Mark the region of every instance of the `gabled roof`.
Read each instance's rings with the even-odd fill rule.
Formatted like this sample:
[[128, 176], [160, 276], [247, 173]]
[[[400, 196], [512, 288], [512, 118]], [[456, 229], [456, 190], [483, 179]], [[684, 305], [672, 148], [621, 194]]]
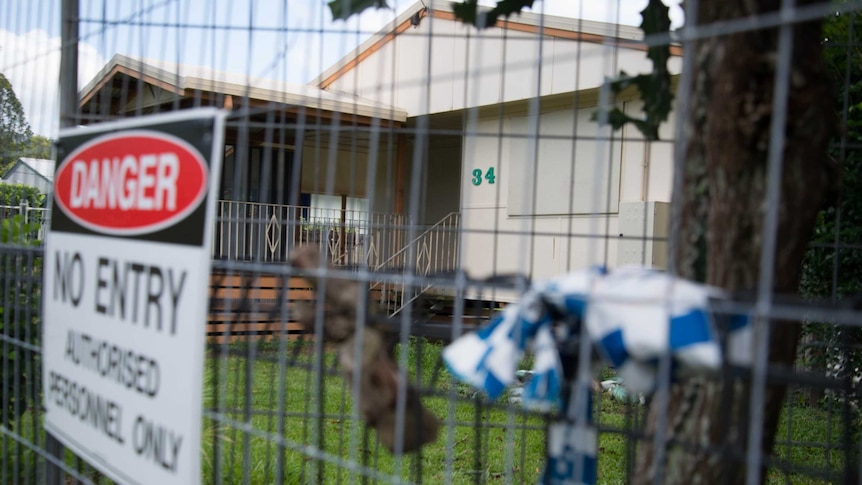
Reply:
[[[646, 45], [642, 42], [644, 37], [641, 28], [572, 18], [531, 13], [526, 11], [511, 16], [507, 19], [499, 19], [491, 29], [503, 29], [551, 37], [562, 38], [591, 43], [604, 44], [612, 44], [622, 48], [646, 50]], [[309, 85], [325, 89], [340, 77], [353, 69], [356, 65], [412, 26], [417, 25], [427, 16], [445, 20], [459, 21], [455, 16], [451, 1], [431, 0], [420, 0], [407, 9], [400, 15], [310, 82]], [[671, 45], [671, 55], [679, 56], [683, 53], [678, 45]]]
[[191, 97], [198, 91], [307, 108], [402, 122], [406, 120], [406, 112], [395, 107], [348, 95], [333, 93], [311, 86], [253, 77], [201, 67], [116, 54], [83, 89], [79, 94], [80, 105], [85, 106], [102, 89], [110, 84], [115, 76], [123, 74], [160, 88], [176, 96]]
[[27, 158], [19, 158], [7, 171], [3, 177], [4, 179], [11, 174], [15, 173], [19, 169], [20, 169], [32, 172], [49, 182], [53, 182], [56, 164], [54, 160]]

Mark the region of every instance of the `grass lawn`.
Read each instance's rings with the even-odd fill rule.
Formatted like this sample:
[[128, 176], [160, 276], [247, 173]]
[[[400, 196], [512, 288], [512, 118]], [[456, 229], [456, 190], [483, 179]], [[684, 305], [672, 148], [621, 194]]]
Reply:
[[[831, 413], [820, 407], [796, 404], [784, 407], [780, 420], [774, 452], [777, 464], [769, 470], [765, 483], [771, 485], [787, 484], [828, 484], [837, 482], [819, 477], [826, 474], [839, 475], [844, 471], [844, 453], [840, 450], [844, 424], [836, 410]], [[603, 432], [599, 435], [598, 471], [600, 484], [628, 484], [630, 471], [626, 458], [631, 452], [631, 441], [626, 438], [633, 418], [631, 411], [640, 406], [630, 406], [604, 397], [601, 401], [600, 420]], [[831, 450], [826, 449], [829, 442]], [[842, 481], [842, 477], [835, 476]]]
[[[505, 398], [489, 405], [473, 398], [471, 389], [451, 382], [444, 370], [434, 382], [435, 395], [423, 398], [424, 403], [445, 422], [437, 442], [423, 448], [421, 456], [396, 463], [389, 452], [377, 446], [374, 431], [368, 431], [352, 414], [352, 398], [333, 366], [334, 356], [330, 351], [320, 364], [331, 371], [320, 390], [309, 367], [314, 361], [307, 353], [283, 371], [274, 355], [257, 355], [251, 369], [246, 368], [246, 356], [214, 359], [207, 373], [207, 390], [214, 389], [216, 372], [221, 377], [218, 406], [236, 411], [228, 416], [237, 424], [244, 422], [243, 410], [259, 436], [245, 440], [236, 426], [206, 424], [205, 463], [207, 482], [213, 477], [213, 439], [220, 451], [220, 480], [239, 483], [247, 476], [251, 483], [272, 483], [279, 449], [276, 438], [284, 436], [283, 469], [287, 483], [351, 483], [359, 480], [355, 467], [365, 467], [386, 483], [396, 477], [428, 483], [444, 483], [449, 476], [453, 483], [473, 483], [477, 477], [489, 481], [535, 483], [543, 470], [545, 449], [544, 418], [522, 412], [518, 406], [507, 406]], [[781, 469], [771, 469], [766, 483], [831, 483], [792, 471], [819, 469], [839, 473], [843, 468], [843, 455], [839, 450], [843, 422], [839, 416], [822, 408], [798, 405], [786, 407], [780, 422], [776, 450]], [[599, 484], [626, 484], [632, 474], [630, 463], [635, 451], [627, 430], [633, 429], [640, 406], [628, 406], [603, 395], [598, 401], [600, 427], [598, 467]], [[412, 345], [408, 358], [412, 376], [420, 361], [424, 386], [430, 385], [441, 347], [435, 344]], [[278, 411], [278, 386], [285, 388], [283, 407], [287, 416], [281, 425], [275, 415], [257, 411]], [[323, 450], [326, 454], [310, 458], [311, 448]], [[250, 410], [245, 410], [246, 394], [252, 396]], [[213, 395], [207, 395], [207, 406], [214, 406]], [[252, 378], [253, 385], [246, 390], [247, 376]], [[415, 354], [416, 349], [425, 349], [421, 357]], [[831, 454], [823, 444], [831, 442]], [[249, 466], [242, 466], [244, 456]]]
[[[275, 483], [279, 469], [284, 483], [389, 483], [400, 480], [433, 484], [489, 482], [512, 483], [536, 483], [544, 467], [545, 446], [544, 417], [523, 412], [517, 405], [508, 405], [505, 397], [493, 404], [474, 397], [473, 391], [450, 380], [446, 372], [437, 368], [440, 345], [410, 345], [408, 359], [412, 377], [421, 367], [421, 383], [434, 392], [422, 398], [426, 406], [443, 421], [437, 441], [423, 448], [421, 454], [398, 460], [377, 444], [375, 432], [367, 429], [353, 413], [351, 396], [334, 364], [334, 352], [326, 351], [317, 363], [313, 352], [303, 350], [293, 357], [267, 346], [259, 349], [232, 347], [228, 355], [215, 348], [207, 358], [204, 389], [205, 413], [202, 453], [203, 457], [203, 483]], [[801, 472], [814, 469], [840, 473], [844, 466], [844, 454], [839, 450], [844, 424], [839, 413], [830, 413], [822, 406], [815, 407], [798, 404], [785, 408], [780, 421], [775, 454], [780, 469], [771, 468], [766, 481], [770, 484], [798, 483], [803, 484], [832, 483]], [[621, 484], [629, 482], [634, 448], [626, 430], [633, 429], [640, 406], [621, 404], [604, 394], [597, 401], [599, 425], [598, 482], [602, 484]], [[40, 461], [33, 451], [3, 436], [2, 483], [39, 483]], [[28, 411], [12, 426], [15, 432], [41, 444], [39, 418]], [[98, 483], [110, 483], [67, 453], [67, 463]], [[317, 378], [318, 368], [324, 368], [324, 379]]]
[[[483, 405], [463, 386], [451, 385], [444, 372], [437, 381], [436, 395], [423, 397], [424, 404], [444, 422], [437, 441], [423, 448], [421, 455], [396, 461], [388, 451], [377, 445], [375, 431], [367, 430], [353, 413], [352, 400], [342, 378], [332, 367], [334, 355], [328, 351], [321, 365], [333, 372], [322, 379], [322, 387], [311, 370], [312, 354], [305, 354], [282, 370], [276, 356], [268, 353], [257, 355], [253, 363], [244, 357], [213, 358], [206, 373], [206, 407], [220, 410], [218, 422], [209, 418], [205, 423], [205, 484], [214, 481], [214, 462], [219, 461], [220, 479], [229, 483], [241, 483], [247, 477], [251, 483], [271, 483], [274, 479], [279, 448], [278, 437], [283, 437], [283, 475], [288, 483], [351, 483], [359, 481], [358, 467], [363, 467], [386, 483], [395, 477], [428, 483], [443, 483], [448, 475], [456, 483], [472, 483], [478, 476], [488, 480], [509, 478], [513, 481], [535, 483], [543, 467], [545, 450], [543, 417], [523, 413], [520, 408], [503, 404]], [[439, 352], [439, 346], [422, 345], [434, 353], [422, 358], [410, 354], [411, 369], [421, 360], [425, 386], [430, 382]], [[259, 435], [247, 439], [235, 426], [240, 423], [249, 423]], [[284, 388], [283, 402], [279, 403], [279, 388]], [[318, 449], [325, 453], [310, 459]]]

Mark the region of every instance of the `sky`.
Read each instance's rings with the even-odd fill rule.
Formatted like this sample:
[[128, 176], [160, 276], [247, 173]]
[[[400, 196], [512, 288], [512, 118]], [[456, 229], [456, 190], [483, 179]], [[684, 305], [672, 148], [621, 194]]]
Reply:
[[[370, 9], [346, 21], [333, 21], [325, 0], [80, 0], [79, 90], [117, 53], [211, 68], [217, 70], [296, 83], [306, 83], [337, 61], [416, 2], [412, 0], [388, 0], [390, 9]], [[0, 70], [11, 82], [34, 132], [49, 137], [55, 137], [58, 129], [58, 97], [60, 50], [60, 0], [10, 0], [0, 5]], [[638, 26], [646, 0], [538, 0], [529, 11], [552, 15]], [[670, 5], [674, 29], [682, 25], [682, 12], [677, 0], [663, 0]], [[494, 0], [480, 0], [480, 4], [493, 5]]]

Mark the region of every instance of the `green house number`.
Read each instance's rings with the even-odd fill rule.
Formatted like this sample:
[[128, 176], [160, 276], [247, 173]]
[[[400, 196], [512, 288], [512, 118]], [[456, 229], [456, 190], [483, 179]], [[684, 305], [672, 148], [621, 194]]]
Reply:
[[[475, 187], [481, 184], [483, 178], [481, 169], [474, 169], [472, 172], [472, 182]], [[496, 179], [494, 167], [489, 167], [484, 176], [489, 184], [494, 184]]]

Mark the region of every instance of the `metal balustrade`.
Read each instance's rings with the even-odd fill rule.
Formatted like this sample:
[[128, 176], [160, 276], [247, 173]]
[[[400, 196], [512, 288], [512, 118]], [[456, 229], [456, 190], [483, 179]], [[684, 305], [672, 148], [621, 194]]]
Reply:
[[[293, 247], [308, 244], [320, 245], [329, 256], [333, 265], [351, 267], [366, 266], [376, 271], [394, 272], [409, 271], [418, 276], [423, 276], [455, 270], [457, 266], [459, 213], [450, 213], [408, 242], [406, 217], [398, 214], [364, 211], [314, 208], [308, 207], [221, 200], [218, 204], [217, 224], [214, 229], [213, 259], [236, 261], [285, 262]], [[383, 295], [381, 299], [393, 315], [432, 287], [429, 282], [417, 287], [404, 283], [390, 284], [372, 283], [371, 289], [380, 289]]]
[[[425, 276], [452, 271], [458, 268], [460, 214], [453, 211], [410, 241], [384, 261], [374, 268], [378, 271], [396, 271], [401, 270], [410, 271], [419, 276]], [[398, 313], [407, 305], [432, 288], [433, 284], [424, 279], [423, 285], [415, 286], [403, 282], [387, 285], [380, 283], [373, 284], [372, 289], [380, 287], [384, 293], [382, 300], [389, 305], [390, 312], [393, 316]]]
[[292, 248], [304, 244], [317, 244], [325, 247], [335, 266], [356, 266], [364, 263], [370, 267], [378, 267], [381, 261], [389, 261], [401, 248], [407, 220], [404, 215], [381, 212], [316, 208], [312, 207], [220, 200], [217, 205], [217, 222], [214, 228], [212, 253], [213, 259], [236, 261], [285, 262]]

